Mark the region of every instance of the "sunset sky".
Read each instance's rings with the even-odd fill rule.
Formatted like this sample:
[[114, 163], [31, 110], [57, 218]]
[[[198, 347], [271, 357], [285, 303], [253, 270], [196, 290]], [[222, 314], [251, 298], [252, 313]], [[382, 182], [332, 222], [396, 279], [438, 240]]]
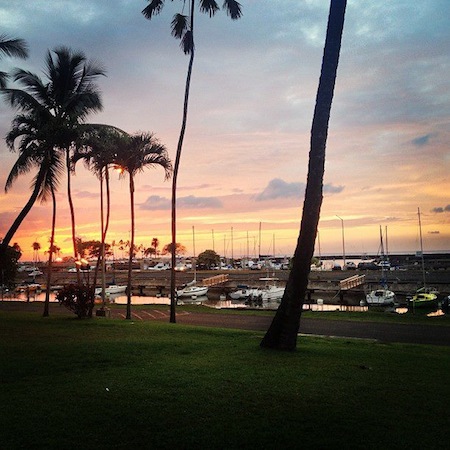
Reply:
[[[320, 71], [329, 4], [326, 0], [242, 0], [243, 18], [234, 22], [221, 10], [212, 18], [198, 12], [195, 33], [196, 48], [187, 128], [178, 182], [178, 239], [192, 255], [194, 232], [196, 254], [213, 246], [217, 253], [237, 256], [262, 254], [292, 255], [298, 234], [307, 168], [311, 122]], [[446, 0], [367, 2], [348, 1], [339, 69], [328, 137], [324, 195], [319, 231], [322, 254], [342, 252], [341, 225], [344, 221], [346, 254], [378, 252], [380, 226], [388, 231], [389, 253], [419, 250], [418, 207], [421, 211], [424, 251], [450, 251], [450, 26], [450, 2]], [[104, 108], [101, 113], [89, 116], [88, 122], [112, 124], [129, 132], [153, 131], [174, 159], [182, 115], [182, 106], [188, 59], [170, 33], [170, 21], [184, 2], [167, 0], [161, 14], [148, 22], [140, 12], [148, 3], [143, 0], [35, 0], [27, 2], [0, 0], [1, 34], [26, 39], [31, 54], [28, 60], [2, 58], [0, 71], [20, 67], [42, 76], [46, 51], [65, 45], [104, 65], [108, 75], [99, 80]], [[136, 243], [148, 247], [155, 236], [162, 246], [170, 242], [170, 182], [164, 182], [164, 171], [155, 167], [136, 176]], [[15, 113], [3, 100], [0, 106], [0, 236], [4, 235], [29, 197], [32, 174], [20, 178], [6, 195], [2, 188], [17, 155], [7, 150], [4, 139]], [[99, 182], [80, 163], [73, 181], [78, 236], [84, 239], [99, 239]], [[51, 223], [51, 204], [36, 204], [12, 240], [23, 248], [25, 260], [32, 257], [31, 243], [35, 241], [47, 248]], [[128, 181], [112, 175], [112, 214], [108, 242], [129, 239], [130, 223]], [[64, 178], [58, 192], [56, 244], [63, 249], [62, 256], [70, 255], [70, 223]]]

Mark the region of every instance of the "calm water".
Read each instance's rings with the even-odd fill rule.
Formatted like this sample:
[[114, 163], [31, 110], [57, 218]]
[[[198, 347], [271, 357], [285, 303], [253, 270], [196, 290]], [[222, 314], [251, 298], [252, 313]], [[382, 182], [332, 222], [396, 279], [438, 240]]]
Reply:
[[[248, 305], [242, 300], [221, 299], [217, 300], [210, 299], [206, 296], [202, 296], [194, 299], [183, 299], [178, 302], [179, 305], [202, 305], [218, 309], [225, 308], [229, 309], [250, 308], [276, 310], [279, 305], [279, 301], [264, 302], [264, 305]], [[370, 309], [366, 306], [342, 306], [334, 304], [305, 304], [303, 306], [303, 310], [318, 311], [339, 311], [341, 310], [359, 312], [364, 312]], [[131, 301], [133, 305], [170, 305], [170, 298], [162, 296], [161, 297], [151, 296], [132, 296]], [[3, 293], [1, 300], [6, 301], [27, 301], [27, 293]], [[109, 301], [116, 304], [123, 305], [127, 304], [127, 296], [123, 294], [110, 295]], [[43, 302], [45, 299], [45, 293], [30, 293], [29, 301], [36, 301]], [[402, 314], [407, 312], [408, 308], [395, 308], [395, 312]], [[51, 302], [56, 302], [55, 294], [51, 292], [50, 299]]]

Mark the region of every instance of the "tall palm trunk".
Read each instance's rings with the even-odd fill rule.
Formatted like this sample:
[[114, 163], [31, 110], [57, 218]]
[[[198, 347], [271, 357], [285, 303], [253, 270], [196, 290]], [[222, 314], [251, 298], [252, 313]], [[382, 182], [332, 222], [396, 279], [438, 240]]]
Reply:
[[[105, 259], [105, 246], [106, 232], [105, 228], [104, 207], [104, 201], [103, 184], [104, 178], [102, 173], [101, 178], [101, 188], [100, 192], [101, 198], [101, 256], [100, 254], [101, 260], [101, 271], [102, 269], [101, 278], [101, 288], [102, 308], [105, 308], [106, 295], [105, 291], [106, 289], [105, 268], [106, 270]], [[107, 171], [107, 168], [104, 170]]]
[[48, 264], [48, 270], [46, 283], [47, 283], [45, 296], [43, 317], [49, 317], [49, 305], [50, 297], [51, 283], [53, 260], [53, 253], [55, 233], [56, 219], [56, 200], [55, 193], [53, 187], [51, 188], [52, 204], [52, 222], [50, 244], [50, 248]]
[[187, 123], [188, 105], [191, 78], [194, 59], [195, 48], [194, 47], [194, 0], [191, 0], [191, 21], [192, 43], [192, 48], [190, 56], [186, 81], [184, 102], [182, 124], [178, 142], [176, 156], [172, 178], [171, 224], [172, 240], [171, 267], [171, 278], [170, 293], [171, 297], [170, 308], [170, 323], [176, 323], [176, 273], [175, 269], [176, 265], [176, 196], [177, 180], [183, 142]]
[[346, 6], [346, 0], [331, 0], [321, 72], [311, 132], [308, 174], [300, 232], [293, 259], [293, 264], [281, 303], [271, 324], [261, 343], [262, 347], [284, 350], [295, 350], [301, 314], [304, 300], [307, 289], [311, 260], [313, 256], [323, 194], [323, 180], [325, 160], [325, 153], [331, 107], [337, 71]]
[[111, 204], [110, 191], [109, 174], [108, 165], [105, 168], [105, 176], [106, 198], [106, 219], [102, 239], [103, 256], [102, 257], [103, 264], [102, 269], [103, 267], [102, 289], [106, 289], [106, 274], [105, 251], [105, 247], [107, 232], [109, 227], [110, 217]]
[[[71, 174], [70, 151], [70, 147], [66, 149], [66, 159], [67, 181], [67, 192], [70, 211], [71, 219], [72, 241], [74, 256], [75, 260], [78, 260], [78, 255], [76, 239], [75, 222], [75, 215], [74, 208], [71, 191]], [[79, 287], [81, 284], [81, 277], [78, 263], [76, 264], [77, 274], [77, 283]]]
[[101, 233], [99, 253], [98, 255], [94, 273], [92, 285], [95, 291], [95, 288], [97, 283], [98, 273], [101, 266], [102, 270], [102, 276], [101, 274], [102, 286], [101, 294], [102, 302], [102, 307], [105, 308], [105, 294], [104, 271], [104, 209], [104, 199], [103, 182], [104, 184], [103, 171], [100, 174], [100, 219]]
[[42, 164], [37, 176], [32, 194], [20, 213], [19, 214], [4, 237], [2, 242], [0, 245], [0, 251], [6, 251], [7, 248], [11, 240], [25, 218], [33, 206], [37, 199], [39, 195], [46, 173], [46, 167]]
[[[100, 208], [101, 212], [100, 216], [101, 226], [101, 242], [100, 253], [98, 259], [94, 276], [93, 286], [95, 290], [99, 267], [101, 266], [101, 288], [102, 308], [105, 308], [106, 304], [106, 264], [105, 259], [106, 251], [105, 247], [107, 231], [109, 226], [110, 210], [110, 201], [109, 178], [108, 166], [101, 169], [105, 171], [104, 177], [102, 172], [100, 176]], [[104, 191], [106, 191], [106, 218], [105, 220], [104, 205]], [[105, 190], [103, 187], [105, 184]]]
[[126, 319], [131, 319], [131, 290], [132, 268], [133, 257], [134, 243], [135, 221], [134, 212], [134, 179], [132, 173], [129, 173], [129, 178], [130, 200], [131, 222], [131, 233], [129, 253], [128, 269], [127, 284], [127, 306]]

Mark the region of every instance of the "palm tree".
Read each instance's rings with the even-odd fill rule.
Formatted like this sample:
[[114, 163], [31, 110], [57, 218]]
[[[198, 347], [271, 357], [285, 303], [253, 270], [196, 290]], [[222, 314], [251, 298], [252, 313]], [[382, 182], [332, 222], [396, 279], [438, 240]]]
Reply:
[[[101, 248], [94, 275], [93, 284], [95, 288], [99, 265], [100, 262], [102, 266], [102, 289], [101, 293], [103, 309], [105, 305], [106, 296], [105, 291], [106, 287], [105, 270], [105, 245], [110, 216], [110, 197], [109, 168], [114, 164], [116, 148], [119, 144], [119, 139], [127, 133], [115, 127], [104, 125], [88, 125], [83, 127], [84, 131], [80, 141], [82, 145], [76, 149], [72, 159], [73, 165], [81, 159], [83, 160], [87, 168], [93, 172], [99, 178], [100, 184], [100, 213], [101, 235]], [[106, 193], [106, 219], [105, 217], [104, 194], [104, 186]]]
[[[194, 41], [194, 22], [195, 0], [190, 0], [189, 15], [175, 14], [171, 23], [172, 35], [176, 38], [181, 40], [181, 47], [185, 54], [190, 54], [185, 89], [182, 123], [178, 142], [172, 181], [171, 222], [172, 243], [174, 248], [176, 244], [176, 194], [177, 180], [182, 149], [187, 122], [188, 104], [190, 89], [190, 84], [194, 59], [195, 48]], [[176, 273], [175, 269], [176, 263], [175, 253], [171, 254], [171, 293], [170, 322], [175, 323], [176, 319], [175, 309], [176, 303]], [[238, 20], [242, 15], [241, 4], [235, 0], [224, 0], [223, 7], [232, 20]], [[165, 2], [164, 0], [148, 0], [150, 3], [142, 12], [146, 19], [150, 19], [161, 12]], [[207, 14], [211, 17], [220, 9], [215, 0], [198, 0], [200, 11]], [[183, 0], [183, 10], [187, 0]]]
[[[27, 45], [25, 41], [21, 39], [12, 39], [5, 35], [0, 35], [0, 56], [10, 56], [22, 58], [24, 59], [28, 57], [28, 50]], [[6, 72], [0, 71], [0, 88], [2, 89], [6, 87], [6, 82], [9, 76]]]
[[[70, 183], [70, 152], [77, 139], [79, 124], [84, 121], [89, 113], [100, 110], [102, 106], [98, 90], [94, 82], [96, 77], [104, 74], [103, 69], [87, 61], [83, 53], [74, 53], [68, 48], [62, 47], [47, 53], [46, 62], [46, 83], [39, 76], [24, 70], [16, 69], [13, 74], [14, 81], [22, 85], [24, 89], [2, 89], [2, 93], [13, 107], [17, 108], [22, 112], [13, 119], [12, 129], [7, 138], [7, 142], [13, 143], [16, 138], [22, 136], [28, 153], [21, 154], [22, 160], [19, 164], [22, 168], [28, 164], [35, 164], [33, 150], [38, 147], [42, 147], [44, 141], [45, 147], [54, 151], [65, 152], [68, 171], [67, 178], [67, 185], [69, 204], [71, 208], [72, 236], [74, 250], [76, 254], [75, 231], [75, 225]], [[6, 235], [5, 240], [6, 246], [38, 197], [40, 186], [45, 175], [40, 170], [34, 184], [35, 188], [30, 199]]]
[[261, 343], [261, 347], [283, 350], [295, 350], [297, 338], [304, 298], [306, 293], [310, 268], [318, 226], [323, 193], [323, 181], [325, 158], [325, 153], [329, 119], [336, 78], [344, 21], [346, 4], [346, 0], [331, 0], [321, 73], [312, 125], [307, 183], [305, 194], [300, 232], [293, 259], [292, 267], [281, 303], [271, 324]]
[[[15, 124], [25, 125], [21, 128], [14, 128], [7, 136], [6, 140], [9, 146], [14, 146], [14, 142], [16, 138], [21, 138], [19, 147], [20, 151], [20, 155], [8, 177], [6, 184], [6, 189], [8, 189], [20, 174], [29, 172], [33, 166], [39, 166], [38, 174], [35, 176], [33, 193], [27, 204], [18, 217], [23, 219], [38, 197], [44, 203], [51, 194], [53, 206], [51, 239], [50, 248], [53, 248], [54, 244], [56, 213], [56, 209], [55, 190], [57, 189], [63, 169], [63, 163], [60, 152], [55, 151], [51, 143], [50, 144], [44, 139], [39, 141], [39, 130], [43, 129], [39, 127], [35, 128], [29, 126], [37, 123], [32, 120], [22, 120], [26, 116], [18, 116]], [[44, 316], [49, 316], [49, 303], [52, 269], [52, 252], [49, 252], [46, 295], [44, 306]], [[36, 253], [40, 248], [40, 244], [36, 242], [32, 246]], [[10, 228], [8, 239], [12, 237]], [[48, 137], [44, 131], [43, 136]], [[18, 223], [17, 218], [15, 223]]]
[[95, 63], [88, 61], [82, 52], [73, 52], [64, 46], [54, 50], [54, 55], [48, 52], [46, 61], [47, 69], [47, 75], [50, 81], [53, 97], [56, 102], [55, 115], [64, 121], [68, 131], [60, 148], [65, 150], [66, 156], [67, 184], [67, 191], [71, 217], [72, 237], [74, 257], [77, 258], [75, 223], [75, 216], [71, 190], [71, 154], [76, 148], [74, 144], [77, 139], [77, 128], [85, 119], [90, 112], [97, 112], [102, 110], [102, 104], [99, 90], [95, 83], [97, 77], [105, 74], [104, 69]]
[[52, 207], [52, 221], [50, 243], [50, 247], [48, 263], [47, 269], [48, 268], [46, 284], [46, 292], [44, 304], [44, 308], [43, 317], [49, 317], [49, 308], [51, 285], [51, 281], [53, 262], [53, 257], [55, 246], [54, 242], [55, 242], [56, 213], [56, 200], [55, 191], [52, 185], [51, 187]]
[[41, 248], [41, 246], [39, 242], [35, 241], [32, 245], [33, 251], [33, 260], [35, 263], [39, 261], [39, 251]]
[[151, 244], [151, 245], [154, 249], [154, 255], [156, 258], [157, 253], [157, 249], [159, 245], [159, 239], [157, 238], [153, 238]]
[[127, 310], [126, 319], [131, 319], [131, 281], [132, 265], [134, 250], [135, 217], [134, 206], [134, 194], [135, 190], [134, 181], [135, 175], [139, 172], [143, 171], [146, 166], [161, 166], [165, 171], [165, 180], [169, 179], [172, 172], [172, 166], [165, 146], [159, 143], [157, 139], [151, 133], [141, 133], [128, 137], [122, 136], [122, 145], [118, 146], [116, 156], [115, 163], [122, 177], [127, 171], [129, 178], [131, 224], [130, 249], [129, 253], [127, 287]]
[[[54, 120], [47, 110], [37, 108], [25, 114], [19, 114], [13, 119], [12, 128], [7, 134], [6, 139], [7, 145], [11, 151], [15, 151], [15, 141], [19, 141], [18, 149], [19, 155], [8, 176], [5, 186], [5, 193], [9, 190], [18, 176], [29, 172], [34, 168], [39, 169], [33, 180], [33, 187], [32, 194], [4, 237], [0, 251], [4, 251], [22, 222], [38, 198], [45, 202], [52, 189], [52, 185], [55, 190], [62, 172], [62, 163], [59, 152], [56, 151], [54, 144]], [[8, 90], [3, 91], [12, 96], [11, 100], [12, 104], [16, 104], [17, 97]]]

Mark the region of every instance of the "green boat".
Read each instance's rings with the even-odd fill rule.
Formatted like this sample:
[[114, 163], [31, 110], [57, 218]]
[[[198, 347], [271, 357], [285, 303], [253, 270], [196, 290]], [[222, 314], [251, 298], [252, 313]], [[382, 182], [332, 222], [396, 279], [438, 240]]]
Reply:
[[436, 303], [437, 299], [437, 295], [433, 293], [421, 292], [417, 292], [411, 299], [410, 301], [415, 308], [420, 307], [418, 308], [423, 307], [434, 306]]

